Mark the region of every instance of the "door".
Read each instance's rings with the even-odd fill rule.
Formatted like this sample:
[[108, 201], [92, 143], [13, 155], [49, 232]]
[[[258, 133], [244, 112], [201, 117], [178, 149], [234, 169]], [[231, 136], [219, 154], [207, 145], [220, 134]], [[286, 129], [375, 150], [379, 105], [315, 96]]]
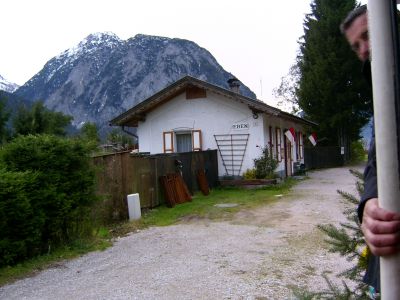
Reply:
[[285, 172], [287, 177], [292, 176], [293, 172], [292, 153], [292, 144], [285, 134], [284, 143], [284, 149], [285, 153], [284, 157], [285, 161]]

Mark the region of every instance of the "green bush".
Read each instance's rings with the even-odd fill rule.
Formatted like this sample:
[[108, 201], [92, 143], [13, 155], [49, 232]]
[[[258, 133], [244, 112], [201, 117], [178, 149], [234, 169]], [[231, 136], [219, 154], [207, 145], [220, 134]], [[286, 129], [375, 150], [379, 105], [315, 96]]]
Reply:
[[260, 158], [254, 159], [255, 170], [256, 170], [255, 174], [257, 179], [261, 179], [272, 178], [274, 177], [274, 172], [278, 165], [278, 161], [271, 156], [270, 157], [269, 149], [268, 147], [264, 147], [263, 149], [262, 147], [262, 154]]
[[33, 172], [10, 172], [0, 168], [0, 266], [12, 263], [40, 253], [41, 237], [41, 231], [43, 227], [45, 219], [42, 211], [35, 210], [35, 203], [31, 203], [31, 196], [37, 192], [40, 188], [40, 183], [38, 179], [38, 174]]
[[252, 168], [254, 169], [247, 169], [243, 174], [243, 178], [247, 180], [250, 179], [256, 179], [256, 169]]
[[350, 148], [350, 161], [353, 163], [358, 163], [366, 160], [367, 156], [367, 153], [365, 149], [364, 148], [362, 141], [358, 140], [351, 143]]
[[[2, 223], [8, 233], [12, 231], [11, 225], [22, 219], [24, 214], [35, 216], [32, 225], [26, 228], [20, 228], [21, 232], [20, 239], [21, 245], [30, 244], [29, 238], [35, 243], [40, 240], [39, 252], [47, 251], [50, 246], [68, 243], [81, 235], [88, 234], [90, 230], [86, 227], [90, 214], [90, 207], [95, 200], [94, 185], [95, 176], [85, 144], [77, 140], [73, 140], [47, 135], [37, 135], [19, 136], [0, 150], [0, 165], [7, 176], [3, 184], [10, 184], [9, 192], [0, 193], [0, 215], [9, 214], [8, 223]], [[16, 255], [15, 262], [20, 257], [31, 255], [21, 247], [17, 249], [22, 251], [20, 255]], [[7, 241], [5, 236], [0, 242], [0, 252], [5, 251], [2, 247]], [[11, 204], [9, 199], [15, 199]], [[22, 212], [18, 212], [22, 206]]]

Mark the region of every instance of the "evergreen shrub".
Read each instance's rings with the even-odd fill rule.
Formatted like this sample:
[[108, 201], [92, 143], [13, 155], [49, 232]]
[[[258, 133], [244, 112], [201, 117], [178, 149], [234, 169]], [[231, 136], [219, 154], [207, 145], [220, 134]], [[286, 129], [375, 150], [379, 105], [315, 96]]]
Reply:
[[[0, 192], [0, 217], [7, 215], [6, 222], [0, 221], [2, 231], [0, 243], [0, 253], [7, 251], [10, 239], [17, 223], [26, 223], [30, 226], [20, 226], [20, 232], [14, 244], [18, 246], [14, 249], [15, 255], [3, 262], [8, 264], [16, 262], [21, 258], [28, 257], [39, 252], [42, 253], [49, 250], [51, 246], [63, 244], [67, 244], [75, 239], [91, 233], [91, 228], [86, 227], [90, 222], [90, 207], [96, 199], [94, 187], [95, 175], [85, 144], [78, 140], [67, 139], [50, 135], [30, 135], [18, 137], [1, 149], [0, 154], [0, 167], [6, 176], [2, 176], [2, 184], [10, 187], [5, 191]], [[34, 251], [30, 247], [36, 247]]]
[[258, 158], [254, 159], [255, 173], [257, 179], [266, 179], [273, 178], [274, 176], [274, 172], [278, 165], [278, 161], [271, 156], [269, 151], [270, 151], [268, 147], [267, 146], [262, 148], [262, 155]]
[[31, 197], [40, 187], [40, 183], [38, 179], [38, 174], [34, 172], [13, 172], [0, 169], [0, 266], [9, 264], [21, 260], [39, 253], [41, 238], [41, 233], [45, 220], [44, 212], [35, 209], [35, 203], [31, 203]]
[[247, 180], [254, 179], [256, 179], [256, 169], [254, 168], [252, 169], [247, 169], [243, 174], [243, 178]]
[[363, 141], [357, 140], [359, 141], [353, 141], [350, 146], [350, 158], [352, 163], [357, 163], [365, 161], [367, 158], [367, 153], [362, 142]]

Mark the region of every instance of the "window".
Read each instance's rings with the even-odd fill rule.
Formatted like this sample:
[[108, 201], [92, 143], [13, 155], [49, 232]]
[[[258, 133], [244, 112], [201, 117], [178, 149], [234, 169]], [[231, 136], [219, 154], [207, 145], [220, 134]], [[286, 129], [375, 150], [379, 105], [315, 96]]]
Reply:
[[[202, 149], [202, 145], [201, 130], [193, 130], [189, 131], [175, 131], [163, 132], [163, 149], [164, 153], [182, 152], [201, 151]], [[175, 150], [174, 145], [177, 145]]]
[[277, 127], [276, 128], [276, 136], [275, 134], [276, 140], [276, 158], [280, 163], [282, 160], [282, 155], [284, 155], [281, 150], [281, 129]]
[[176, 144], [177, 152], [188, 152], [192, 151], [192, 138], [191, 133], [176, 133]]

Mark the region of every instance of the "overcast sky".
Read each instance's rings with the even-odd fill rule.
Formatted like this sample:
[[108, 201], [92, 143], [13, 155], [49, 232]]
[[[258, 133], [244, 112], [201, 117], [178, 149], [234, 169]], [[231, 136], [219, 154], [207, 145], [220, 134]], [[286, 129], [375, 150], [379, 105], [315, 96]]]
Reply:
[[104, 31], [112, 32], [124, 40], [139, 34], [153, 35], [191, 40], [209, 51], [225, 69], [233, 74], [252, 90], [262, 100], [271, 105], [275, 105], [272, 90], [279, 86], [282, 76], [286, 75], [290, 67], [294, 62], [298, 48], [298, 41], [303, 33], [303, 22], [306, 13], [310, 12], [310, 0], [289, 0], [285, 1], [257, 0], [240, 1], [236, 0], [205, 0], [201, 1], [181, 0], [63, 0], [7, 0], [1, 2], [0, 53], [0, 74], [8, 80], [22, 85], [43, 68], [46, 62], [63, 51], [76, 45], [89, 34]]

